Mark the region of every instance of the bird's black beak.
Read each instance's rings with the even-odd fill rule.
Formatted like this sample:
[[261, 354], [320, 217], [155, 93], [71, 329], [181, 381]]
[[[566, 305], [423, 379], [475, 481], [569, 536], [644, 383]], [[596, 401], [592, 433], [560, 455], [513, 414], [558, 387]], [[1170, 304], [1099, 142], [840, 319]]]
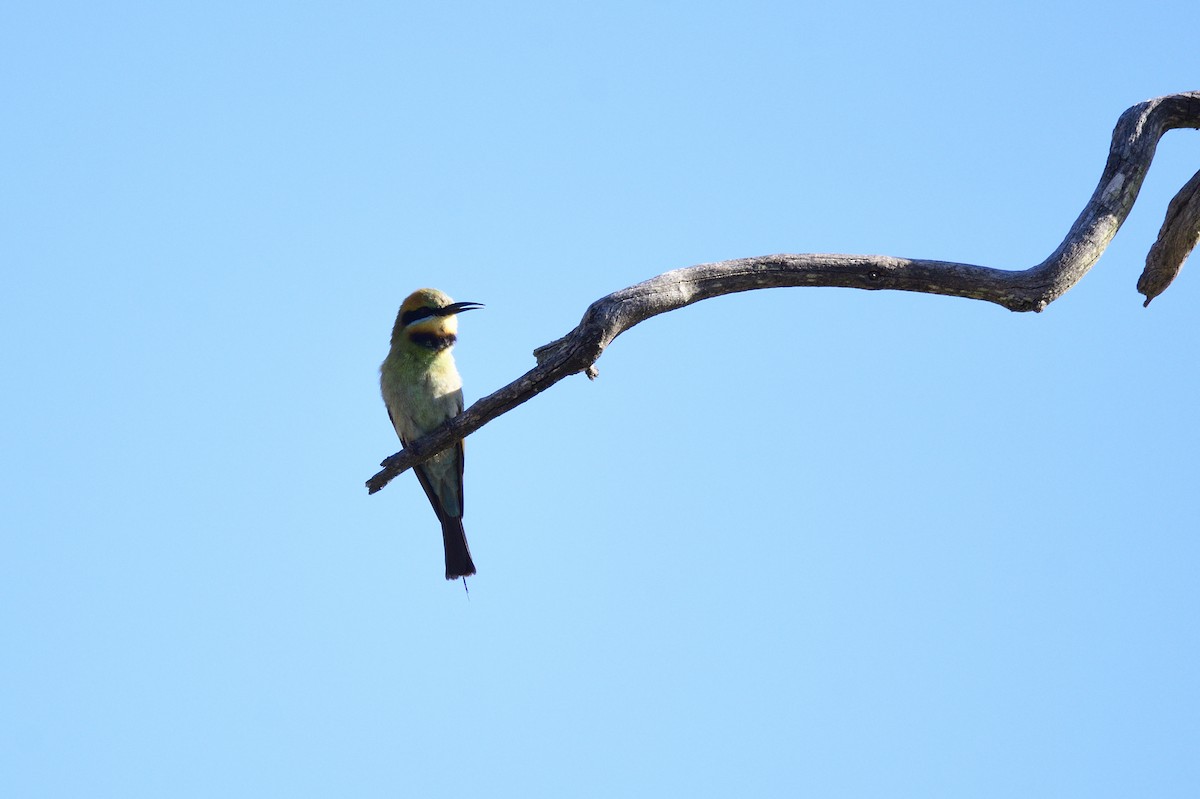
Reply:
[[452, 315], [466, 311], [484, 308], [484, 304], [473, 302], [456, 302], [442, 308], [437, 309], [435, 313], [439, 316], [447, 316]]

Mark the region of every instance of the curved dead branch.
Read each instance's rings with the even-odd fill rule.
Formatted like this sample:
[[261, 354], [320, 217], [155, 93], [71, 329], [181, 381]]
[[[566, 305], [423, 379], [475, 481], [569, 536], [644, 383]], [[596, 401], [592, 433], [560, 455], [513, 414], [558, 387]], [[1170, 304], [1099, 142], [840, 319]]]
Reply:
[[1138, 281], [1137, 288], [1146, 298], [1143, 306], [1148, 306], [1152, 299], [1162, 293], [1178, 274], [1188, 256], [1200, 239], [1200, 172], [1197, 172], [1170, 202], [1163, 225], [1147, 256], [1146, 266]]
[[[1044, 261], [1028, 269], [1014, 271], [960, 263], [879, 256], [821, 254], [771, 255], [699, 265], [670, 271], [597, 300], [586, 311], [579, 325], [565, 336], [536, 350], [537, 366], [508, 385], [476, 402], [459, 416], [381, 462], [382, 470], [366, 482], [370, 493], [378, 491], [395, 476], [416, 465], [566, 377], [579, 372], [596, 377], [595, 362], [618, 335], [646, 319], [714, 296], [772, 287], [821, 286], [912, 291], [989, 301], [1014, 311], [1040, 311], [1072, 287], [1092, 267], [1132, 209], [1160, 139], [1169, 129], [1200, 128], [1200, 91], [1162, 96], [1133, 106], [1121, 115], [1114, 130], [1109, 156], [1095, 192], [1057, 249]], [[1200, 237], [1200, 171], [1170, 203], [1162, 229], [1136, 286], [1148, 303], [1171, 283]]]

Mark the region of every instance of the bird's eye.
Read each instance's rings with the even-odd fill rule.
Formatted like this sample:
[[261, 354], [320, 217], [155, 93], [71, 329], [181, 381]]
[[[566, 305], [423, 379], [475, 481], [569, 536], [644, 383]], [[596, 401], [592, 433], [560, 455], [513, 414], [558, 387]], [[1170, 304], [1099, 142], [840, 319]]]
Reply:
[[412, 323], [431, 316], [435, 315], [435, 309], [427, 307], [422, 307], [402, 313], [401, 320], [402, 325], [406, 326]]

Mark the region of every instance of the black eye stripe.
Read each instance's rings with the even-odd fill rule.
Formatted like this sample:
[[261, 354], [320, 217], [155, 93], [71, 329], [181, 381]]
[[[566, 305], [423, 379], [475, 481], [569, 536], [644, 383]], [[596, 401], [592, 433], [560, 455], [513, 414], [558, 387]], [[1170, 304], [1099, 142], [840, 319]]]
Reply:
[[405, 312], [401, 317], [401, 324], [406, 326], [416, 321], [435, 315], [436, 310], [428, 307], [423, 307]]

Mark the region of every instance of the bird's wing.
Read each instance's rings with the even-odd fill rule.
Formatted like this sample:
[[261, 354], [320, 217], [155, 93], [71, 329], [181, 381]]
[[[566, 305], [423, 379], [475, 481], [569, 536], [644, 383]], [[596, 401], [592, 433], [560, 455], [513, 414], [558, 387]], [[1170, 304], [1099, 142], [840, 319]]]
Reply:
[[414, 467], [414, 471], [422, 487], [440, 522], [444, 521], [445, 516], [441, 502], [423, 465]]
[[[425, 493], [440, 521], [444, 521], [447, 514], [443, 497], [450, 498], [451, 517], [461, 517], [463, 505], [464, 448], [462, 439], [454, 445], [438, 455], [413, 469]], [[452, 416], [462, 412], [464, 403], [460, 390], [455, 398], [455, 411]], [[397, 428], [397, 432], [403, 446], [407, 449], [411, 439]], [[448, 463], [444, 456], [453, 456]], [[455, 503], [458, 513], [453, 513]], [[388, 418], [392, 417], [390, 408]]]
[[[421, 485], [440, 520], [446, 515], [461, 518], [463, 502], [463, 449], [461, 441], [423, 464], [413, 468]], [[445, 456], [451, 456], [452, 460], [449, 459], [433, 462]]]

